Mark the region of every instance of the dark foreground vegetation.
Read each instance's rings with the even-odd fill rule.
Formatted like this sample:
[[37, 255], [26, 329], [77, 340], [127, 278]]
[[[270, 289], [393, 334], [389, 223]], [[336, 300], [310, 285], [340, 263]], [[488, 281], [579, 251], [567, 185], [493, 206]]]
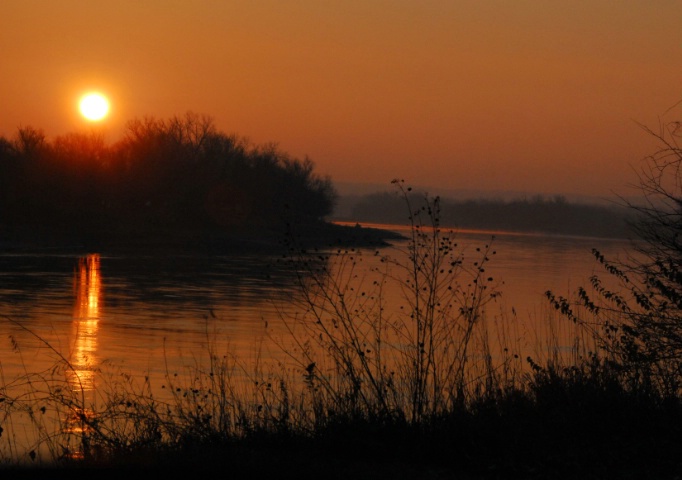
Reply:
[[[240, 360], [210, 349], [210, 365], [196, 368], [186, 379], [168, 371], [162, 395], [154, 394], [148, 380], [115, 374], [98, 392], [98, 402], [88, 402], [83, 392], [64, 379], [78, 373], [57, 348], [45, 346], [58, 360], [53, 368], [5, 384], [0, 390], [0, 439], [7, 476], [95, 476], [151, 475], [162, 479], [217, 475], [228, 478], [421, 478], [494, 479], [643, 478], [670, 479], [682, 477], [682, 275], [680, 266], [681, 182], [663, 182], [664, 177], [678, 180], [682, 154], [667, 131], [657, 135], [664, 148], [645, 162], [640, 183], [649, 204], [634, 206], [638, 239], [632, 246], [640, 255], [615, 263], [594, 252], [604, 276], [616, 281], [617, 288], [607, 288], [598, 274], [571, 299], [546, 292], [554, 318], [566, 326], [569, 336], [551, 338], [533, 355], [525, 355], [505, 329], [512, 317], [495, 326], [490, 317], [498, 292], [485, 267], [495, 259], [494, 240], [480, 247], [477, 258], [464, 257], [450, 232], [440, 227], [440, 200], [422, 197], [417, 204], [401, 182], [395, 182], [411, 222], [410, 236], [402, 256], [382, 256], [386, 269], [365, 283], [353, 273], [359, 257], [354, 249], [310, 253], [291, 242], [286, 259], [297, 276], [299, 316], [281, 318], [283, 328], [272, 334], [288, 360], [272, 366], [242, 364]], [[39, 438], [24, 451], [14, 444], [13, 417], [27, 415]], [[403, 303], [389, 310], [381, 291], [386, 282], [399, 282], [404, 291]], [[17, 328], [23, 328], [16, 319], [5, 319]]]
[[[129, 122], [123, 140], [107, 146], [102, 135], [95, 132], [66, 134], [49, 141], [40, 129], [21, 127], [13, 139], [0, 138], [0, 246], [17, 247], [33, 244], [53, 247], [83, 246], [96, 249], [162, 247], [229, 251], [236, 248], [273, 248], [288, 230], [294, 227], [296, 236], [322, 244], [340, 240], [346, 242], [362, 240], [360, 232], [331, 225], [323, 220], [332, 210], [337, 197], [331, 179], [315, 174], [312, 160], [292, 158], [274, 145], [253, 146], [246, 139], [217, 131], [210, 117], [189, 113], [184, 116], [161, 120], [152, 118], [136, 119]], [[363, 231], [363, 235], [379, 240], [377, 231]]]

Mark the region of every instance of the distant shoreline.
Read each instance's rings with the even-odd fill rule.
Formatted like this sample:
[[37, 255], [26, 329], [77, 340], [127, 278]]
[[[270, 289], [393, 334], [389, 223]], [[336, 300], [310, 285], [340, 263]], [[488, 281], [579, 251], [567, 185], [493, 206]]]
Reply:
[[[636, 223], [635, 211], [621, 205], [594, 205], [571, 203], [560, 197], [547, 198], [535, 197], [511, 201], [493, 200], [457, 200], [441, 198], [439, 202], [438, 220], [441, 227], [462, 232], [485, 232], [501, 234], [561, 235], [601, 238], [627, 239], [632, 237], [631, 223]], [[407, 225], [406, 199], [388, 191], [359, 197], [341, 198], [335, 215], [331, 217], [335, 223], [346, 225], [357, 223], [361, 225]], [[420, 206], [424, 204], [425, 197], [414, 193], [408, 200], [412, 206]]]

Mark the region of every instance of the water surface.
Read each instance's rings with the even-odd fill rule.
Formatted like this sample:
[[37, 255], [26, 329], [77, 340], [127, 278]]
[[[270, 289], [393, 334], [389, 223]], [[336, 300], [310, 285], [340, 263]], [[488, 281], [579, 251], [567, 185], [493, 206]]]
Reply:
[[[5, 378], [12, 378], [26, 371], [46, 368], [60, 355], [70, 360], [81, 373], [83, 383], [88, 387], [92, 371], [103, 365], [121, 366], [130, 371], [162, 378], [166, 372], [178, 370], [202, 357], [209, 347], [221, 352], [228, 351], [247, 363], [265, 355], [277, 358], [282, 352], [267, 344], [266, 337], [281, 324], [284, 316], [296, 314], [296, 275], [287, 262], [277, 255], [137, 255], [133, 254], [103, 255], [96, 252], [55, 253], [36, 251], [0, 254], [0, 360]], [[588, 286], [589, 275], [602, 272], [590, 253], [592, 248], [598, 248], [610, 255], [620, 255], [627, 246], [626, 242], [592, 238], [513, 234], [497, 232], [457, 232], [456, 241], [467, 262], [473, 262], [487, 246], [491, 253], [487, 269], [501, 295], [487, 307], [488, 315], [499, 323], [516, 317], [515, 336], [526, 338], [528, 346], [545, 334], [548, 306], [544, 291], [551, 290], [560, 295], [570, 295], [580, 285]], [[359, 279], [381, 265], [380, 258], [384, 255], [401, 256], [396, 248], [404, 248], [404, 242], [398, 242], [392, 247], [352, 251]], [[398, 307], [404, 303], [400, 289], [389, 285], [384, 294], [388, 306]]]

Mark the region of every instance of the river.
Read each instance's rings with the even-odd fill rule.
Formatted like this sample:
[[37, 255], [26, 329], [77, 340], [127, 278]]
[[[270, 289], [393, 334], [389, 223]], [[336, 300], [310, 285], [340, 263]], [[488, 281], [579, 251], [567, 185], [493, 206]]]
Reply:
[[[117, 371], [154, 380], [157, 386], [164, 383], [164, 378], [200, 362], [207, 351], [228, 353], [246, 367], [269, 359], [280, 360], [287, 355], [270, 341], [273, 331], [281, 337], [287, 331], [281, 327], [285, 319], [297, 315], [297, 277], [288, 260], [278, 255], [133, 254], [106, 254], [94, 251], [60, 252], [30, 251], [0, 253], [0, 368], [5, 386], [29, 372], [49, 372], [54, 363], [66, 359], [71, 366], [69, 374], [82, 391], [96, 391], [99, 373]], [[628, 242], [595, 238], [471, 231], [458, 231], [455, 236], [458, 251], [471, 263], [487, 249], [486, 278], [493, 278], [489, 286], [501, 292], [485, 309], [490, 322], [501, 328], [520, 356], [539, 353], [554, 315], [544, 294], [548, 290], [568, 297], [581, 285], [588, 286], [590, 275], [603, 273], [590, 251], [594, 247], [613, 258], [626, 253]], [[371, 276], [385, 255], [403, 259], [405, 242], [397, 241], [393, 246], [347, 252], [342, 263], [353, 259], [355, 280]], [[400, 287], [389, 285], [383, 293], [387, 306], [402, 306]], [[405, 234], [403, 227], [382, 226]]]

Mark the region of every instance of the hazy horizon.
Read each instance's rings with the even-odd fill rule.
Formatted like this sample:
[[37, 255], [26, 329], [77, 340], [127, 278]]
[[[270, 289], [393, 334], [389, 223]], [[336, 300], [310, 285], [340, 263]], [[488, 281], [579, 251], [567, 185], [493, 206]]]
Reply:
[[[584, 195], [563, 191], [501, 190], [480, 190], [476, 189], [437, 187], [430, 185], [415, 184], [405, 179], [405, 183], [418, 192], [449, 199], [456, 200], [498, 200], [505, 201], [516, 200], [538, 196], [545, 198], [560, 196], [570, 202], [592, 204], [613, 204], [621, 199], [638, 197], [639, 190], [633, 185], [629, 194], [616, 195], [612, 192], [607, 192], [603, 195]], [[393, 192], [395, 188], [390, 181], [382, 183], [362, 182], [333, 182], [338, 194], [345, 197], [360, 197], [382, 192]]]
[[[563, 4], [533, 0], [520, 2], [459, 0], [313, 2], [182, 1], [97, 3], [75, 0], [57, 2], [30, 0], [5, 4], [0, 22], [0, 40], [3, 46], [0, 135], [10, 137], [23, 125], [43, 129], [49, 138], [94, 128], [113, 140], [121, 137], [126, 121], [147, 116], [163, 119], [191, 111], [212, 117], [219, 131], [244, 136], [256, 144], [274, 143], [296, 158], [310, 157], [320, 174], [330, 176], [336, 185], [387, 185], [394, 177], [435, 192], [479, 192], [483, 195], [518, 194], [564, 195], [568, 198], [609, 198], [615, 193], [629, 195], [639, 161], [656, 150], [656, 143], [638, 124], [657, 129], [660, 121], [679, 119], [681, 94], [679, 57], [682, 46], [682, 2], [631, 0], [618, 3], [581, 0]], [[111, 101], [111, 114], [97, 125], [85, 122], [76, 109], [79, 96], [90, 90], [102, 91]]]

